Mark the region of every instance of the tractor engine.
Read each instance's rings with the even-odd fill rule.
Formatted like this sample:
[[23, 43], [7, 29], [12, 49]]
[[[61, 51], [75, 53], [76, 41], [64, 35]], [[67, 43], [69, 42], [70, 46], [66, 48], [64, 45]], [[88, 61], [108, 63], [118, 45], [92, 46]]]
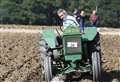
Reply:
[[74, 62], [81, 59], [82, 55], [82, 50], [81, 37], [80, 32], [78, 27], [78, 29], [70, 28], [69, 29], [65, 29], [63, 36], [63, 49], [64, 53], [65, 61], [70, 61]]

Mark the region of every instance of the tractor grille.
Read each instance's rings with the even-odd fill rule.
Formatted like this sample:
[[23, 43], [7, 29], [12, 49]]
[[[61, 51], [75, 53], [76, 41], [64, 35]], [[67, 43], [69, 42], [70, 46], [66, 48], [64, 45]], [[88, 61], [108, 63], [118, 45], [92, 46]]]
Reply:
[[81, 41], [80, 36], [69, 36], [65, 37], [65, 42], [66, 54], [79, 53], [81, 52]]

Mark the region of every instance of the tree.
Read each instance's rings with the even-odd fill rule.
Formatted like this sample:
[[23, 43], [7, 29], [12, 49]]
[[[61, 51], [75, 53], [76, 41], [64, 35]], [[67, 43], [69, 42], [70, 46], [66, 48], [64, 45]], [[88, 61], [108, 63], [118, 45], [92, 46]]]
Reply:
[[88, 24], [89, 22], [89, 17], [92, 11], [92, 10], [97, 9], [98, 13], [98, 14], [100, 17], [100, 26], [111, 26], [115, 27], [120, 26], [120, 1], [118, 0], [0, 0], [0, 19], [1, 23], [7, 23], [24, 24], [39, 24], [50, 25], [54, 25], [59, 24], [59, 19], [56, 13], [59, 8], [63, 8], [68, 11], [68, 13], [72, 15], [74, 10], [77, 9], [84, 10], [86, 13], [87, 19], [86, 19]]

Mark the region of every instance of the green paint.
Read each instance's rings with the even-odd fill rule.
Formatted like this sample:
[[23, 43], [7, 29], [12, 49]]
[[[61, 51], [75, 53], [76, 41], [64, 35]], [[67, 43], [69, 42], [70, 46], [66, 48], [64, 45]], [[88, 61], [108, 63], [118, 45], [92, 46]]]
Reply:
[[45, 31], [44, 29], [42, 35], [43, 33], [43, 37], [48, 44], [51, 48], [55, 48], [56, 35], [55, 34], [53, 29], [46, 29]]
[[71, 35], [80, 34], [80, 29], [78, 28], [72, 27], [74, 28], [66, 28], [63, 33], [65, 33], [62, 35]]
[[[73, 62], [77, 60], [81, 60], [82, 56], [82, 48], [81, 39], [81, 35], [79, 29], [80, 28], [69, 28], [64, 30], [63, 39], [63, 47], [65, 59], [67, 62], [69, 60]], [[77, 47], [68, 47], [68, 43], [77, 43]]]
[[65, 54], [65, 59], [66, 61], [71, 60], [73, 62], [77, 60], [81, 60], [82, 57], [81, 54], [70, 54], [72, 55]]
[[82, 40], [85, 41], [92, 41], [95, 37], [97, 33], [97, 28], [95, 27], [86, 27], [84, 32], [86, 33], [82, 35]]

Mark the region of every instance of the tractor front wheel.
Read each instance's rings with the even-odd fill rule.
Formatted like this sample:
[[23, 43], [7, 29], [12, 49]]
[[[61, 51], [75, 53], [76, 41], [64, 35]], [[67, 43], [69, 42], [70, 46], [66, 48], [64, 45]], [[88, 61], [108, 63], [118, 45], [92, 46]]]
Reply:
[[48, 46], [46, 42], [44, 42], [46, 41], [42, 39], [40, 42], [40, 50], [41, 56], [40, 57], [41, 63], [42, 73], [42, 77], [43, 81], [50, 82], [50, 81], [52, 78], [52, 67], [51, 54], [52, 52], [48, 50]]
[[101, 61], [99, 52], [96, 51], [92, 53], [92, 65], [93, 79], [95, 81], [100, 81], [101, 79]]
[[51, 81], [52, 77], [52, 73], [51, 62], [51, 57], [47, 56], [46, 57], [44, 63], [44, 68], [45, 80], [46, 81], [48, 82]]

